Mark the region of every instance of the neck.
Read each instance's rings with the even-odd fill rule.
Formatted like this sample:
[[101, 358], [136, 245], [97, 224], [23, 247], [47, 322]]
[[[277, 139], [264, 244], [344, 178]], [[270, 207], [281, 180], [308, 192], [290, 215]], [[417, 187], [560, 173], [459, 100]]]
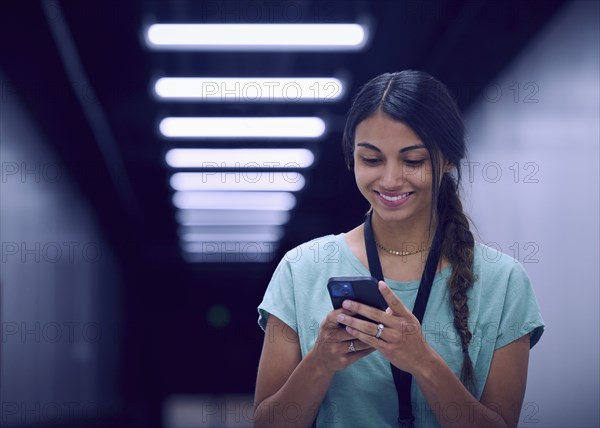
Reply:
[[430, 227], [428, 215], [414, 221], [400, 221], [392, 222], [383, 220], [375, 211], [372, 216], [372, 226], [375, 236], [377, 242], [384, 247], [402, 252], [407, 251], [413, 251], [423, 248], [427, 248], [430, 246], [434, 236], [436, 224], [435, 218]]

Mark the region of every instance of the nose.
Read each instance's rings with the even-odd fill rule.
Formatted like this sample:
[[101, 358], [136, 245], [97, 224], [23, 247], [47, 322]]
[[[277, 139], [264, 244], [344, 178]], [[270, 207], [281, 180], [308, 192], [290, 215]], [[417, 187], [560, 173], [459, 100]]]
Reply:
[[384, 189], [393, 190], [400, 188], [406, 180], [406, 172], [404, 166], [400, 164], [393, 162], [388, 162], [384, 167], [380, 181], [380, 183]]

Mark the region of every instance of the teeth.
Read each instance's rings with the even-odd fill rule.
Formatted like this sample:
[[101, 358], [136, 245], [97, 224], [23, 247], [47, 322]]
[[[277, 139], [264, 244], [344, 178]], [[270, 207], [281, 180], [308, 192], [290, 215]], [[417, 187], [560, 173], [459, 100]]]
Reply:
[[389, 201], [394, 202], [406, 197], [410, 194], [410, 193], [411, 192], [407, 193], [392, 197], [388, 196], [385, 195], [380, 193], [380, 194], [384, 199]]

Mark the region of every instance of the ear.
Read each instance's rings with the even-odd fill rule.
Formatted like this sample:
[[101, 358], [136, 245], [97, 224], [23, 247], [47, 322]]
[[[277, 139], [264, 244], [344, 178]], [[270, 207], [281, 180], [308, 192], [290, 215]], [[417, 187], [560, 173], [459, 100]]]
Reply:
[[444, 166], [444, 172], [446, 173], [451, 172], [453, 168], [453, 164], [451, 162], [447, 161]]

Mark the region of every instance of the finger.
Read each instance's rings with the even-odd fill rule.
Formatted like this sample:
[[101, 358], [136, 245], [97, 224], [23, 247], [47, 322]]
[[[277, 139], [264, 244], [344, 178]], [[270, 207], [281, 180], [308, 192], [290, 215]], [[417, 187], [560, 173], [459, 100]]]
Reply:
[[348, 333], [351, 338], [352, 339], [347, 341], [349, 347], [349, 345], [350, 341], [354, 342], [354, 346], [357, 352], [362, 351], [373, 349], [372, 346], [371, 346], [352, 336]]
[[327, 330], [324, 334], [323, 338], [328, 342], [347, 342], [356, 338], [352, 336], [344, 329], [345, 325], [340, 325], [334, 330]]
[[329, 323], [334, 323], [336, 320], [336, 316], [339, 314], [343, 314], [352, 316], [356, 313], [348, 309], [342, 307], [334, 310], [328, 313], [326, 317], [326, 322]]
[[384, 311], [365, 304], [350, 300], [345, 300], [343, 303], [343, 307], [354, 312], [379, 323], [383, 321], [386, 315]]
[[375, 349], [380, 350], [385, 346], [385, 342], [370, 335], [364, 333], [351, 327], [347, 326], [346, 331], [354, 337], [365, 343]]
[[[411, 314], [411, 313], [402, 302], [384, 281], [379, 281], [378, 285], [380, 293], [381, 293], [392, 312], [396, 315], [407, 315]], [[386, 309], [386, 313], [390, 314], [389, 313]]]
[[328, 313], [323, 323], [323, 329], [328, 330], [335, 330], [339, 329], [340, 325], [336, 319], [337, 314], [342, 314], [353, 315], [353, 313], [343, 308], [338, 308]]
[[373, 336], [375, 336], [378, 330], [377, 325], [371, 322], [370, 322], [341, 314], [337, 316], [337, 321], [342, 324], [349, 326], [366, 334]]
[[[345, 342], [345, 345], [347, 349], [348, 353], [354, 353], [373, 349], [373, 347], [350, 335], [352, 339]], [[351, 343], [355, 344], [354, 345], [354, 350], [353, 352], [350, 346]]]
[[[354, 337], [348, 333], [345, 329], [345, 325], [338, 322], [337, 317], [332, 319], [328, 316], [325, 321], [322, 327], [322, 331], [320, 335], [321, 339], [326, 342], [342, 342], [354, 339]], [[350, 319], [353, 315], [345, 315], [338, 311], [335, 312], [339, 315]]]

